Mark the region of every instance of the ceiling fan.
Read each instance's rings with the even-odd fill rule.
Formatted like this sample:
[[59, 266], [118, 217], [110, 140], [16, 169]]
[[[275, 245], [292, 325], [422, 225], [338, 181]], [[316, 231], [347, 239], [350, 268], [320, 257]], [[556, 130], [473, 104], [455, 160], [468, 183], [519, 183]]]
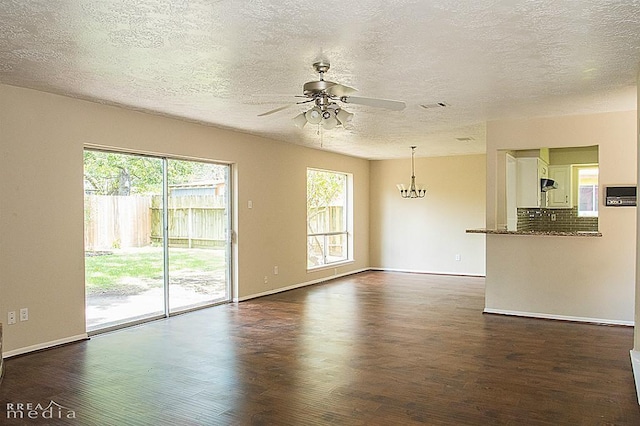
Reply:
[[404, 102], [400, 101], [352, 96], [350, 96], [356, 89], [324, 79], [324, 75], [330, 68], [329, 61], [314, 62], [313, 67], [319, 75], [319, 80], [305, 83], [303, 87], [303, 95], [297, 95], [306, 99], [296, 103], [280, 107], [257, 115], [266, 116], [284, 110], [294, 105], [314, 102], [314, 106], [307, 111], [300, 114], [293, 119], [294, 123], [300, 128], [304, 127], [307, 123], [319, 125], [326, 129], [330, 129], [340, 125], [344, 125], [352, 120], [354, 114], [350, 113], [344, 109], [338, 102], [346, 104], [356, 104], [398, 111], [403, 110], [406, 106]]

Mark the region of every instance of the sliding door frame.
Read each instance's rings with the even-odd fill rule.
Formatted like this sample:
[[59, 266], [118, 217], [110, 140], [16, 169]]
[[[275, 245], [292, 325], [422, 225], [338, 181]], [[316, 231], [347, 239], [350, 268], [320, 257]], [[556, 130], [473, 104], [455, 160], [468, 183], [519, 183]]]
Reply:
[[[233, 302], [235, 294], [234, 273], [235, 258], [234, 243], [235, 204], [234, 189], [234, 164], [198, 158], [175, 156], [161, 154], [143, 153], [131, 150], [98, 146], [88, 144], [83, 147], [83, 152], [88, 150], [115, 154], [132, 155], [158, 159], [162, 161], [162, 198], [163, 262], [163, 281], [164, 307], [162, 315], [155, 315], [143, 318], [89, 331], [87, 335], [91, 336], [137, 325], [148, 322], [219, 305]], [[170, 304], [169, 237], [169, 198], [168, 165], [169, 160], [184, 161], [189, 161], [221, 166], [225, 167], [225, 193], [227, 216], [226, 220], [225, 253], [225, 262], [226, 298], [172, 312]]]

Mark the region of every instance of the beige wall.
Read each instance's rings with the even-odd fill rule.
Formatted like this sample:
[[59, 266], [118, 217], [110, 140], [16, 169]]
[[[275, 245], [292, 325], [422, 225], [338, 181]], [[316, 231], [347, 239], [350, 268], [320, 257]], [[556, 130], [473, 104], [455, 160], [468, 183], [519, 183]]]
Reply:
[[637, 181], [636, 170], [636, 111], [601, 114], [489, 122], [487, 128], [487, 228], [494, 228], [497, 222], [497, 166], [498, 151], [508, 149], [530, 149], [540, 145], [548, 148], [599, 145], [600, 183], [599, 229], [604, 236], [600, 238], [487, 235], [486, 310], [539, 316], [562, 317], [624, 323], [633, 323], [634, 316], [636, 208], [631, 207], [621, 208], [603, 207], [603, 188], [609, 185], [632, 184]]
[[[83, 147], [87, 145], [110, 147], [137, 152], [227, 162], [235, 165], [237, 204], [235, 227], [238, 235], [236, 273], [237, 297], [244, 298], [333, 276], [334, 268], [308, 273], [306, 269], [306, 167], [314, 167], [353, 173], [355, 193], [355, 262], [338, 268], [338, 275], [369, 267], [369, 161], [363, 160], [186, 122], [20, 88], [0, 85], [0, 245], [0, 314], [6, 317], [6, 311], [29, 307], [30, 321], [4, 327], [5, 353], [84, 335], [83, 177]], [[279, 266], [279, 275], [272, 274], [274, 265]], [[246, 208], [249, 200], [253, 200], [253, 209]], [[264, 284], [264, 275], [269, 276], [269, 284]]]
[[[416, 158], [415, 165], [417, 182], [425, 184], [429, 191], [424, 199], [402, 199], [396, 187], [398, 183], [409, 184], [411, 172], [410, 159], [377, 161], [371, 161], [371, 222], [370, 226], [371, 242], [370, 255], [372, 267], [393, 270], [478, 275], [484, 275], [485, 257], [484, 236], [479, 234], [465, 234], [466, 228], [484, 228], [485, 216], [485, 155]], [[460, 261], [455, 260], [455, 254], [460, 254]]]
[[[634, 351], [640, 351], [640, 212], [637, 212], [636, 223], [637, 228], [636, 233], [636, 266], [635, 309], [635, 322], [636, 326], [634, 329]], [[636, 127], [637, 134], [636, 147], [640, 146], [640, 69], [637, 76], [637, 129]], [[640, 369], [636, 374], [635, 365], [634, 366], [634, 373], [636, 376], [636, 384], [639, 402], [640, 404]], [[640, 168], [639, 166], [636, 180], [638, 189], [640, 187]], [[640, 164], [640, 150], [637, 151], [637, 164]]]

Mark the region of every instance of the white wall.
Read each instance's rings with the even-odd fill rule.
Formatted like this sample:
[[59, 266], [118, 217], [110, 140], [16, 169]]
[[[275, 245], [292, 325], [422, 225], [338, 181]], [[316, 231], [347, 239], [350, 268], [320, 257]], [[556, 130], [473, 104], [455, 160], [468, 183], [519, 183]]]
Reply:
[[[249, 135], [21, 88], [0, 85], [0, 314], [6, 318], [6, 311], [29, 307], [29, 322], [21, 322], [4, 328], [4, 352], [12, 352], [76, 338], [85, 334], [84, 300], [83, 205], [83, 149], [85, 145], [110, 147], [129, 151], [233, 163], [235, 170], [238, 208], [235, 212], [235, 229], [238, 235], [236, 272], [237, 296], [242, 298], [333, 276], [334, 268], [310, 272], [306, 271], [306, 167], [315, 167], [352, 173], [354, 181], [355, 262], [338, 268], [338, 274], [369, 267], [369, 161], [279, 142]], [[253, 209], [247, 209], [247, 200], [253, 200]], [[275, 265], [279, 266], [279, 275], [272, 274]], [[264, 284], [264, 275], [269, 276], [269, 284]]]
[[634, 320], [636, 207], [615, 208], [603, 206], [603, 188], [609, 185], [635, 184], [636, 180], [636, 111], [600, 114], [489, 122], [487, 128], [487, 228], [495, 228], [497, 221], [497, 159], [499, 150], [565, 147], [599, 145], [600, 189], [599, 229], [604, 235], [600, 238], [535, 236], [487, 235], [486, 310], [537, 316], [546, 316], [631, 324]]
[[[485, 237], [480, 234], [466, 234], [465, 229], [485, 227], [485, 156], [481, 155], [444, 157], [415, 158], [416, 180], [429, 188], [426, 197], [422, 199], [402, 199], [396, 187], [398, 183], [408, 184], [411, 176], [411, 159], [371, 161], [370, 229], [371, 241], [370, 255], [372, 267], [394, 270], [475, 275], [485, 275]], [[460, 261], [455, 260], [455, 254], [460, 254]]]

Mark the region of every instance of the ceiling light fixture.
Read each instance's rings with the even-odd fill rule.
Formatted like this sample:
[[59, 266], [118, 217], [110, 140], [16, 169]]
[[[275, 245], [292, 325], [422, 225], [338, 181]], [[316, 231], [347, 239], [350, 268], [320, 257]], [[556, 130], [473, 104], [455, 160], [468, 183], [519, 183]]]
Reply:
[[423, 185], [416, 185], [415, 180], [415, 162], [414, 158], [416, 146], [411, 146], [412, 152], [411, 156], [412, 172], [410, 184], [408, 188], [402, 184], [398, 184], [397, 187], [399, 189], [400, 193], [403, 198], [424, 198], [427, 192]]

